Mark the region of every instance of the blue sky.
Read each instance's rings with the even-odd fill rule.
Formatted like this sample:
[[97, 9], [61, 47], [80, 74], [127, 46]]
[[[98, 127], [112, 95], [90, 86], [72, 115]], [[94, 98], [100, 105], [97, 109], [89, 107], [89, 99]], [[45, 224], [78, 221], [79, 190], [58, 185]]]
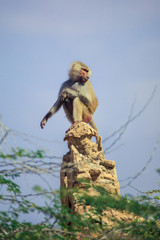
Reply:
[[[113, 1], [105, 0], [83, 0], [79, 1], [71, 0], [29, 0], [25, 1], [17, 0], [0, 0], [0, 6], [0, 114], [3, 123], [10, 128], [35, 136], [60, 142], [58, 146], [51, 145], [52, 151], [55, 155], [64, 155], [67, 151], [67, 145], [63, 140], [64, 134], [70, 125], [65, 116], [62, 109], [48, 122], [45, 128], [41, 130], [39, 125], [42, 118], [56, 100], [57, 94], [61, 84], [68, 78], [68, 68], [74, 60], [81, 60], [90, 67], [92, 71], [91, 79], [99, 102], [98, 108], [94, 115], [95, 122], [103, 139], [121, 126], [128, 118], [134, 98], [135, 102], [134, 115], [138, 112], [147, 101], [151, 94], [155, 85], [159, 86], [151, 103], [143, 114], [130, 125], [121, 140], [121, 147], [107, 155], [105, 157], [116, 161], [118, 178], [123, 179], [134, 175], [143, 168], [149, 157], [160, 133], [160, 10], [160, 0]], [[140, 190], [145, 191], [156, 188], [159, 177], [155, 170], [160, 167], [159, 161], [160, 149], [158, 149], [147, 169], [132, 185]], [[132, 192], [132, 188], [127, 187], [121, 193]], [[105, 142], [103, 148], [108, 147]]]

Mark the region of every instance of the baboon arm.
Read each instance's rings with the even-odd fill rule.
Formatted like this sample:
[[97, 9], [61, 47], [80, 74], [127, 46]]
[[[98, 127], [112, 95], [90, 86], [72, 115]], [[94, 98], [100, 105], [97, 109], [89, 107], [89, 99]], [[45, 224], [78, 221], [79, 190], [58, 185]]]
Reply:
[[46, 115], [45, 115], [40, 124], [41, 128], [43, 128], [50, 117], [53, 115], [59, 110], [63, 103], [60, 99], [61, 98], [58, 98], [54, 105], [52, 107]]
[[91, 103], [88, 98], [80, 94], [78, 96], [81, 101], [82, 102], [88, 107]]
[[54, 105], [52, 107], [46, 115], [48, 115], [50, 117], [56, 113], [60, 108], [62, 106], [63, 102], [58, 98]]
[[66, 88], [65, 89], [64, 88], [60, 94], [60, 97], [62, 101], [66, 100], [64, 99], [68, 97], [72, 99], [73, 99], [77, 97], [79, 97], [79, 98], [81, 101], [82, 102], [87, 106], [89, 106], [91, 103], [88, 98], [82, 95], [77, 91], [72, 89]]
[[64, 88], [60, 93], [60, 97], [61, 101], [63, 101], [67, 98], [71, 98], [72, 99], [78, 96], [78, 92], [72, 89], [68, 88]]

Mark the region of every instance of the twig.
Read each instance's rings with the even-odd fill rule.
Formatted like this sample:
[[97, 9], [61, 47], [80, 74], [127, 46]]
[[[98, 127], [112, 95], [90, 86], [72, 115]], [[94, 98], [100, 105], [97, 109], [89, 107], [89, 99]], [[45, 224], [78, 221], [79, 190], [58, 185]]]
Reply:
[[118, 137], [106, 148], [104, 150], [105, 155], [106, 153], [106, 152], [114, 146], [121, 138], [124, 134], [129, 124], [132, 122], [142, 114], [146, 109], [151, 102], [156, 92], [158, 86], [156, 85], [154, 88], [150, 97], [146, 103], [139, 112], [132, 117], [132, 115], [135, 103], [135, 99], [132, 105], [130, 113], [127, 121], [121, 126], [120, 127], [119, 129], [115, 131], [109, 136], [104, 139], [103, 142], [104, 143], [108, 140], [115, 136], [115, 135], [119, 133]]
[[144, 167], [133, 177], [131, 179], [127, 184], [121, 187], [121, 189], [122, 189], [126, 187], [131, 185], [131, 183], [141, 175], [142, 175], [142, 174], [147, 168], [149, 164], [153, 159], [153, 157], [157, 149], [160, 144], [160, 135], [159, 135], [158, 139], [155, 145], [154, 146], [152, 153], [151, 153], [149, 158]]
[[10, 130], [6, 130], [6, 132], [0, 141], [0, 146], [2, 144], [4, 140], [7, 136]]

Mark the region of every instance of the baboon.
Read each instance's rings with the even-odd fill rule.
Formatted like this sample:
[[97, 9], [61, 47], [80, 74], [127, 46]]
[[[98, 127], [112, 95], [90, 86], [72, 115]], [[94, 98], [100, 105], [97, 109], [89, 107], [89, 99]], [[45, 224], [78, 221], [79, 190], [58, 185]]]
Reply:
[[[92, 116], [96, 109], [98, 105], [98, 101], [91, 83], [89, 79], [91, 75], [91, 71], [90, 68], [83, 63], [79, 61], [75, 61], [71, 66], [69, 73], [69, 80], [65, 81], [62, 85], [59, 92], [57, 101], [55, 103], [46, 115], [45, 115], [40, 124], [41, 128], [43, 128], [50, 117], [58, 111], [63, 104], [63, 106], [64, 110], [69, 121], [73, 124], [70, 129], [73, 128], [75, 123], [83, 121], [90, 124], [90, 126], [96, 130], [98, 133], [98, 130], [93, 120]], [[101, 139], [99, 136], [99, 142], [98, 140], [99, 148], [100, 150], [101, 148]]]

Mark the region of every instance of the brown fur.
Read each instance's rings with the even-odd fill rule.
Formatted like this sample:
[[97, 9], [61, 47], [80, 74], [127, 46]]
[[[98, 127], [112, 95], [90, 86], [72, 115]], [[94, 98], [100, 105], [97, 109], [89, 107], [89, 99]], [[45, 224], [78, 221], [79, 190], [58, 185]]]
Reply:
[[65, 81], [62, 85], [60, 89], [57, 101], [55, 103], [49, 111], [42, 120], [40, 124], [40, 125], [42, 129], [45, 125], [48, 119], [59, 110], [62, 105], [63, 105], [64, 110], [69, 121], [73, 123], [73, 124], [77, 122], [83, 121], [89, 123], [98, 133], [98, 130], [93, 120], [92, 116], [96, 109], [98, 105], [98, 101], [91, 83], [89, 79], [91, 75], [91, 71], [89, 67], [82, 63], [83, 62], [75, 61], [71, 66], [69, 73], [69, 80]]

